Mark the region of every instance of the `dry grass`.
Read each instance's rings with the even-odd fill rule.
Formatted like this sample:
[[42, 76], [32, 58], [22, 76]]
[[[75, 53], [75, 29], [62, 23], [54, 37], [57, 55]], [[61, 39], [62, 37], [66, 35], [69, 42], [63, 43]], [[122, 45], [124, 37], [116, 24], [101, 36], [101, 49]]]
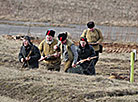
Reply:
[[[0, 45], [1, 43], [0, 54], [1, 58], [0, 59], [0, 94], [2, 97], [4, 101], [9, 100], [8, 102], [12, 102], [13, 100], [17, 101], [28, 102], [80, 102], [103, 101], [112, 102], [110, 101], [117, 102], [122, 101], [129, 102], [129, 101], [133, 102], [137, 102], [138, 100], [136, 97], [138, 96], [138, 91], [137, 83], [132, 84], [127, 81], [124, 80], [108, 79], [110, 72], [122, 73], [123, 74], [128, 71], [128, 69], [123, 67], [129, 67], [129, 55], [127, 54], [117, 54], [111, 53], [109, 54], [104, 52], [101, 56], [100, 54], [100, 59], [96, 67], [97, 76], [90, 76], [74, 74], [69, 74], [61, 72], [55, 72], [47, 71], [45, 68], [44, 64], [40, 63], [40, 67], [39, 69], [31, 70], [21, 70], [21, 65], [18, 61], [17, 56], [21, 45], [21, 41], [19, 40], [8, 40], [0, 36]], [[12, 45], [16, 45], [17, 46], [12, 46]], [[137, 75], [136, 78], [138, 78]]]
[[74, 0], [76, 1], [70, 0], [65, 0], [67, 1], [59, 0], [55, 1], [51, 0], [25, 0], [17, 1], [19, 0], [1, 0], [0, 3], [0, 10], [1, 8], [0, 15], [0, 19], [16, 20], [29, 21], [35, 21], [48, 22], [60, 24], [63, 23], [82, 24], [86, 24], [87, 21], [94, 20], [96, 23], [101, 24], [111, 25], [130, 26], [138, 26], [138, 20], [137, 22], [138, 16], [137, 10], [138, 2], [135, 0], [116, 0], [118, 1], [110, 0], [86, 0], [88, 1], [82, 0]]

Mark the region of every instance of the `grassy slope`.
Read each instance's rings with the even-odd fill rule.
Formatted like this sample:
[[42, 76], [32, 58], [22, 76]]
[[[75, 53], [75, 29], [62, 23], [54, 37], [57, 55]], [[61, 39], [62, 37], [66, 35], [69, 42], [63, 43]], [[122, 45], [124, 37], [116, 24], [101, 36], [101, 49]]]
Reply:
[[90, 20], [94, 20], [96, 23], [103, 24], [125, 25], [130, 26], [134, 26], [138, 25], [138, 20], [137, 22], [138, 16], [137, 9], [138, 5], [138, 1], [136, 0], [89, 0], [55, 0], [57, 1], [53, 0], [24, 0], [18, 1], [20, 0], [1, 0], [0, 3], [0, 10], [1, 8], [0, 14], [0, 18], [2, 19], [21, 20], [45, 21], [59, 23], [74, 23], [79, 24], [81, 23], [86, 24], [86, 22]]
[[[119, 54], [117, 56], [113, 56], [114, 54], [107, 56], [108, 55], [101, 55], [102, 59], [107, 58], [106, 63], [102, 60], [99, 61], [97, 70], [97, 74], [101, 74], [100, 75], [92, 76], [79, 75], [75, 74], [70, 74], [59, 72], [53, 72], [47, 71], [42, 63], [40, 65], [40, 69], [36, 70], [21, 70], [21, 65], [18, 61], [17, 57], [21, 43], [21, 41], [9, 40], [5, 39], [0, 36], [0, 42], [1, 46], [0, 51], [1, 58], [0, 59], [0, 95], [4, 97], [3, 100], [9, 100], [10, 98], [16, 100], [26, 102], [41, 102], [39, 101], [48, 102], [54, 101], [61, 102], [78, 102], [105, 101], [109, 101], [107, 102], [115, 101], [113, 102], [119, 101], [123, 101], [127, 102], [131, 101], [134, 102], [138, 101], [137, 97], [138, 97], [138, 91], [137, 83], [132, 84], [126, 81], [118, 80], [114, 80], [108, 79], [107, 75], [112, 71], [116, 69], [114, 69], [110, 68], [116, 66], [116, 62], [113, 66], [113, 61], [110, 65], [108, 61], [111, 55], [113, 59], [115, 58], [118, 59], [117, 62], [122, 59], [127, 58], [126, 54], [122, 54], [125, 56], [120, 55], [123, 57], [118, 58]], [[121, 72], [122, 72], [123, 69], [117, 70]], [[8, 102], [12, 102], [14, 100], [12, 100]], [[10, 46], [12, 45], [17, 45], [15, 46]], [[102, 66], [106, 66], [104, 67], [100, 67]], [[107, 68], [106, 65], [108, 64]], [[108, 72], [108, 68], [109, 67], [109, 70]]]

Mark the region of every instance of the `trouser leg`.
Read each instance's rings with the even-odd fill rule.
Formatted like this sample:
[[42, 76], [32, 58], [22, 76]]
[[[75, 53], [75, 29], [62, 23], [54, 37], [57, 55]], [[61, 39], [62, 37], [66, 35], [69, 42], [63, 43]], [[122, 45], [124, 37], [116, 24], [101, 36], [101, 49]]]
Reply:
[[66, 71], [69, 73], [72, 73], [83, 74], [82, 67], [79, 65], [78, 65], [74, 68], [70, 68]]
[[64, 70], [66, 73], [68, 69], [72, 67], [71, 64], [72, 66], [72, 61], [67, 60], [69, 61], [65, 62], [64, 63]]
[[94, 60], [90, 60], [92, 61], [90, 62], [88, 67], [87, 70], [87, 75], [95, 75], [95, 71]]
[[53, 71], [60, 71], [60, 63], [56, 64], [47, 64], [46, 66], [48, 70]]
[[91, 71], [92, 69], [91, 75], [95, 75], [96, 74], [95, 69], [94, 63], [92, 63], [91, 66]]
[[95, 51], [96, 55], [97, 57], [98, 55], [98, 57], [94, 59], [94, 66], [95, 66], [99, 58], [99, 51]]

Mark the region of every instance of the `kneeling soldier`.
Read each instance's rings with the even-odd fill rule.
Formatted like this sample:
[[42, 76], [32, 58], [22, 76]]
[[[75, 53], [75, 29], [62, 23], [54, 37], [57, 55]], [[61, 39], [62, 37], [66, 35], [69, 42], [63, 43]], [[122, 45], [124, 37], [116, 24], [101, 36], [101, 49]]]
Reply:
[[39, 66], [38, 60], [39, 60], [41, 56], [39, 50], [36, 46], [31, 43], [30, 38], [29, 36], [25, 36], [23, 40], [23, 44], [20, 49], [20, 52], [18, 58], [19, 56], [19, 61], [23, 63], [23, 66], [22, 67], [36, 68], [40, 67]]
[[79, 45], [77, 50], [78, 52], [78, 59], [77, 66], [74, 68], [70, 68], [69, 72], [71, 73], [75, 73], [89, 75], [95, 75], [94, 58], [95, 59], [96, 58], [95, 53], [95, 52], [92, 46], [88, 44], [87, 39], [88, 38], [82, 37], [80, 39]]

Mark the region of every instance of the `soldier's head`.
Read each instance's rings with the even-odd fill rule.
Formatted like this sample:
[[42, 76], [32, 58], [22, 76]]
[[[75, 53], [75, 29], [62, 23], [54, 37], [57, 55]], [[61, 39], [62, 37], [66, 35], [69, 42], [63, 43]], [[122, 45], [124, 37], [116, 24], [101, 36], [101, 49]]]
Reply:
[[23, 41], [23, 45], [26, 46], [31, 45], [31, 43], [32, 45], [31, 40], [29, 36], [24, 36]]
[[92, 21], [91, 21], [87, 23], [87, 27], [90, 29], [94, 28], [95, 27], [95, 23]]
[[87, 44], [88, 46], [87, 38], [85, 37], [81, 37], [80, 40], [80, 45], [83, 49]]
[[46, 40], [48, 41], [52, 41], [54, 37], [55, 33], [55, 31], [53, 30], [47, 30], [46, 35]]
[[67, 40], [67, 32], [63, 33], [60, 33], [58, 36], [58, 40], [62, 42], [61, 43], [65, 44]]

